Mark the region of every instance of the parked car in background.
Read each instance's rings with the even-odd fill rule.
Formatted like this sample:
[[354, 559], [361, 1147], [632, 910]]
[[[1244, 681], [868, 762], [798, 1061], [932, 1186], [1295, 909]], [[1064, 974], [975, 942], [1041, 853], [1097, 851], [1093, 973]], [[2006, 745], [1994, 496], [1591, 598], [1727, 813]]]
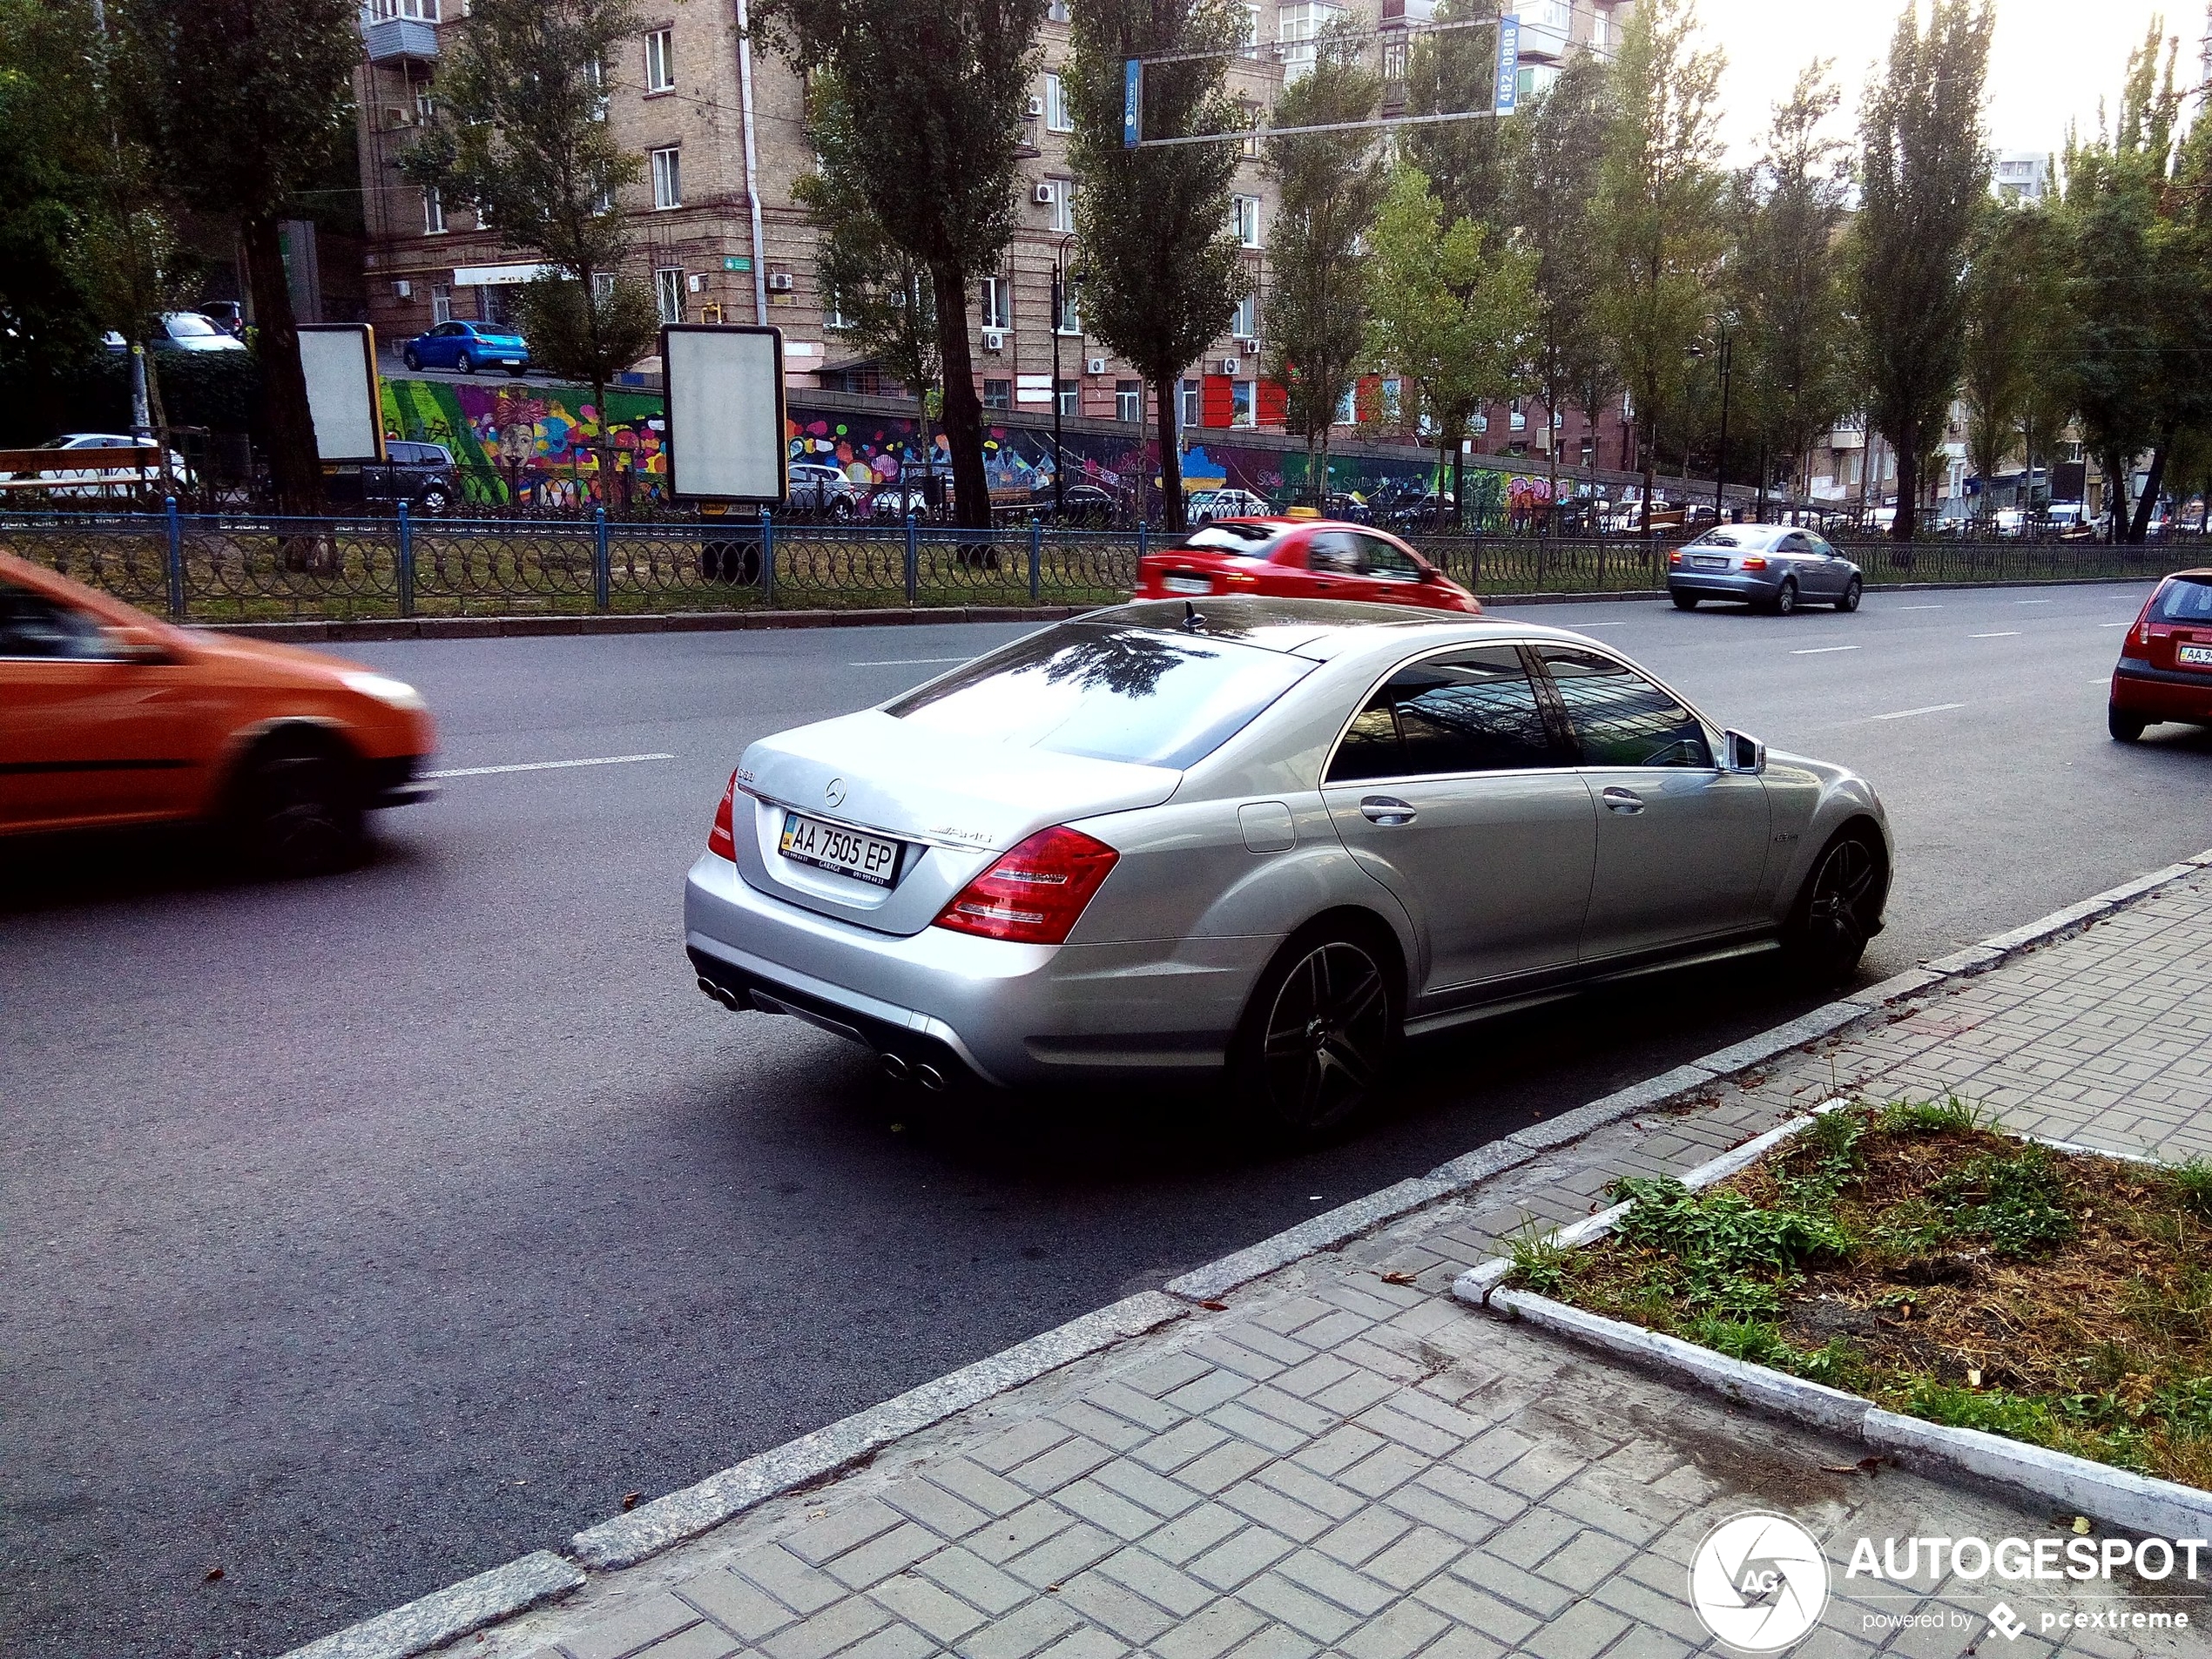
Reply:
[[725, 1008], [798, 1016], [876, 1051], [885, 1072], [937, 1089], [964, 1076], [1015, 1087], [1162, 1076], [1226, 1090], [1256, 1130], [1298, 1137], [1327, 1131], [1386, 1093], [1400, 1042], [1685, 961], [1764, 955], [1824, 987], [1845, 979], [1883, 922], [1893, 853], [1882, 806], [1867, 783], [1844, 766], [1777, 753], [1719, 723], [1603, 643], [1538, 624], [1357, 605], [1224, 596], [1202, 607], [1142, 602], [1087, 614], [1017, 640], [878, 707], [760, 738], [738, 759], [685, 893], [685, 942], [701, 989]]
[[1138, 563], [1136, 593], [1141, 597], [1170, 599], [1230, 594], [1349, 600], [1480, 615], [1481, 607], [1474, 596], [1396, 537], [1372, 528], [1316, 519], [1248, 518], [1221, 520], [1195, 529], [1177, 546], [1146, 555]]
[[1111, 523], [1119, 509], [1119, 502], [1110, 491], [1095, 483], [1067, 481], [1058, 496], [1050, 484], [1037, 486], [1022, 515], [1076, 529], [1104, 529]]
[[860, 509], [863, 491], [836, 465], [825, 462], [792, 462], [788, 466], [786, 503], [792, 510], [813, 512], [839, 518], [851, 517]]
[[2182, 571], [2167, 577], [2149, 597], [2123, 641], [2111, 681], [2108, 705], [2108, 732], [2115, 740], [2131, 743], [2140, 738], [2148, 725], [2165, 721], [2212, 726], [2212, 567]]
[[[111, 455], [104, 457], [101, 452], [138, 448], [138, 440], [126, 435], [96, 433], [64, 434], [37, 448], [56, 452], [56, 466], [11, 474], [14, 480], [38, 480], [52, 496], [64, 497], [127, 496], [143, 491], [158, 491], [164, 486], [163, 475], [158, 465], [118, 465]], [[172, 448], [167, 453], [171, 476], [187, 489], [196, 482], [181, 454]], [[28, 492], [9, 491], [12, 496]]]
[[[200, 313], [179, 311], [162, 314], [149, 323], [145, 342], [150, 350], [201, 352], [245, 352], [246, 346]], [[102, 340], [108, 351], [121, 354], [128, 351], [129, 343], [119, 332], [110, 330]]]
[[411, 685], [354, 663], [296, 647], [172, 625], [43, 567], [0, 552], [0, 705], [12, 718], [0, 721], [0, 837], [172, 820], [212, 824], [260, 867], [300, 875], [341, 867], [354, 856], [365, 810], [425, 799], [436, 786], [421, 774], [436, 744], [432, 718]]
[[1826, 603], [1846, 613], [1858, 608], [1864, 587], [1863, 571], [1815, 532], [1781, 525], [1734, 524], [1716, 526], [1668, 554], [1667, 586], [1676, 608], [1693, 610], [1704, 599], [1737, 600], [1785, 616], [1803, 602]]
[[198, 309], [199, 314], [224, 332], [234, 337], [242, 337], [246, 325], [242, 302], [236, 300], [213, 300], [203, 303]]
[[451, 321], [440, 324], [403, 343], [402, 359], [409, 371], [443, 368], [470, 374], [485, 367], [504, 368], [512, 376], [524, 374], [530, 361], [526, 340], [512, 327], [489, 323]]
[[1229, 517], [1264, 516], [1271, 510], [1268, 503], [1249, 490], [1231, 488], [1194, 490], [1186, 499], [1187, 522], [1194, 525]]
[[411, 509], [433, 516], [448, 513], [465, 500], [465, 496], [452, 455], [444, 446], [430, 442], [387, 440], [385, 463], [345, 468], [325, 475], [326, 494], [330, 502], [371, 504], [408, 502]]

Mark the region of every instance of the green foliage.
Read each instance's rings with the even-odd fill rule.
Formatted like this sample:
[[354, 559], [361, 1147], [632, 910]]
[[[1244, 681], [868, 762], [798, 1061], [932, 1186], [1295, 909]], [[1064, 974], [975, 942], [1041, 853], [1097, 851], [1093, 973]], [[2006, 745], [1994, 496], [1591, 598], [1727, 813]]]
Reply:
[[1772, 1277], [1797, 1273], [1814, 1259], [1847, 1251], [1851, 1240], [1831, 1217], [1823, 1212], [1793, 1208], [1763, 1208], [1737, 1191], [1691, 1192], [1670, 1177], [1629, 1177], [1615, 1184], [1613, 1191], [1632, 1206], [1615, 1230], [1625, 1243], [1669, 1254], [1682, 1264], [1691, 1297], [1703, 1299], [1723, 1292], [1730, 1276]]
[[2182, 1208], [2189, 1214], [2202, 1220], [2212, 1220], [2212, 1163], [2200, 1155], [2171, 1168], [2167, 1173], [2175, 1190]]
[[1706, 1313], [1693, 1318], [1683, 1328], [1686, 1339], [1743, 1362], [1794, 1369], [1802, 1358], [1770, 1321], [1757, 1318], [1732, 1317], [1723, 1313]]
[[619, 277], [604, 281], [596, 293], [574, 276], [558, 272], [542, 273], [523, 287], [516, 299], [517, 319], [529, 341], [532, 361], [551, 374], [590, 384], [603, 410], [605, 384], [654, 347], [659, 326], [654, 296], [635, 278]]
[[88, 279], [96, 273], [78, 255], [80, 226], [103, 158], [98, 145], [86, 141], [98, 128], [82, 118], [94, 91], [86, 71], [91, 22], [83, 5], [45, 0], [0, 0], [0, 381], [21, 390], [30, 381], [44, 381], [93, 349], [97, 334], [88, 306]]
[[[2052, 436], [2040, 429], [2050, 418], [2036, 405], [2040, 382], [2062, 382], [2061, 366], [2051, 360], [2062, 300], [2054, 279], [2054, 220], [2040, 205], [1985, 202], [1970, 239], [1966, 266], [1961, 392], [1966, 413], [1968, 456], [1979, 478], [1993, 480], [2017, 441], [2027, 445], [2033, 461], [2032, 422], [2047, 444]], [[1986, 489], [1979, 501], [1986, 516], [1994, 495]]]
[[[1514, 184], [1513, 121], [1475, 119], [1408, 126], [1397, 136], [1399, 158], [1421, 172], [1443, 205], [1448, 220], [1470, 219], [1494, 235], [1503, 235], [1514, 223], [1510, 198]], [[1408, 114], [1448, 114], [1491, 109], [1494, 101], [1498, 41], [1495, 29], [1476, 27], [1417, 33], [1408, 57], [1405, 85]], [[1500, 0], [1444, 0], [1434, 11], [1437, 23], [1468, 23], [1500, 16]]]
[[1507, 1252], [1512, 1264], [1512, 1281], [1517, 1285], [1545, 1296], [1555, 1295], [1568, 1282], [1575, 1252], [1555, 1243], [1553, 1231], [1532, 1221], [1507, 1240]]
[[2000, 1434], [2039, 1444], [2049, 1444], [2056, 1426], [2050, 1403], [2040, 1398], [2018, 1396], [2000, 1390], [1975, 1390], [1924, 1377], [1915, 1380], [1909, 1391], [1905, 1408], [1910, 1413], [1939, 1424]]
[[2076, 1236], [2078, 1221], [2066, 1205], [2067, 1190], [2058, 1162], [2047, 1148], [2028, 1143], [2014, 1152], [1982, 1154], [1968, 1159], [1932, 1187], [1932, 1196], [1949, 1206], [1946, 1229], [1952, 1238], [1985, 1239], [1998, 1255], [2024, 1258]]
[[1978, 1103], [1952, 1095], [1940, 1101], [1901, 1099], [1884, 1104], [1875, 1115], [1874, 1127], [1884, 1133], [1970, 1133], [1996, 1129], [1999, 1119]]
[[1900, 13], [1885, 75], [1870, 88], [1862, 110], [1861, 200], [1850, 248], [1851, 295], [1871, 419], [1898, 453], [1898, 506], [1892, 529], [1901, 541], [1914, 536], [1925, 457], [1940, 437], [1963, 370], [1966, 258], [1969, 238], [1987, 195], [1988, 159], [1982, 125], [1983, 91], [1993, 21], [1986, 0], [1932, 0], [1925, 33], [1915, 6]]

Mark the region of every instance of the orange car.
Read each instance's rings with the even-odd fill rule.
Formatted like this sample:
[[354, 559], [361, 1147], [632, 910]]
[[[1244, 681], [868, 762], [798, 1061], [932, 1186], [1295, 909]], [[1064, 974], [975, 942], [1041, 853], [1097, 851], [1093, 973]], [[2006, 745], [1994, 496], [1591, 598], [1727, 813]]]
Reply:
[[422, 800], [436, 787], [420, 774], [435, 745], [435, 725], [420, 696], [407, 684], [348, 661], [309, 651], [168, 624], [111, 597], [0, 551], [0, 835], [168, 820], [201, 820], [221, 826], [260, 867], [300, 874], [340, 867], [355, 851], [364, 809]]

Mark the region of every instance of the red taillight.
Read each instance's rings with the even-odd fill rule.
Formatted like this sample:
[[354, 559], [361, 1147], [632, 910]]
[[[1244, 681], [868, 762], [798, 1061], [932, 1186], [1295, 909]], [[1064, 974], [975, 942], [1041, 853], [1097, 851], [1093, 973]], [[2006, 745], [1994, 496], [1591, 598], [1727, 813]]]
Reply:
[[709, 853], [735, 862], [733, 817], [736, 776], [734, 771], [718, 807], [707, 844]]
[[1680, 550], [1670, 550], [1668, 556], [1669, 564], [1677, 565], [1682, 563], [1683, 555]]
[[1035, 833], [1005, 854], [962, 889], [936, 918], [935, 925], [960, 932], [1019, 942], [1062, 944], [1118, 858], [1117, 851], [1072, 828], [1058, 826]]
[[1767, 568], [1768, 562], [1764, 557], [1753, 556], [1743, 558], [1740, 562], [1741, 569], [1747, 570], [1762, 570]]

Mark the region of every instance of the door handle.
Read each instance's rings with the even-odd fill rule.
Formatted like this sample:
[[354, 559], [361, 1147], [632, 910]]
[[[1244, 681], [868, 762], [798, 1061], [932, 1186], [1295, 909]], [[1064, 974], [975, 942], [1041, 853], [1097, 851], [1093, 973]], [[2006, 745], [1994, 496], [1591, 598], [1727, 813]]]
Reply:
[[1631, 790], [1618, 786], [1608, 786], [1602, 791], [1602, 799], [1608, 809], [1617, 813], [1633, 815], [1642, 813], [1646, 803], [1642, 797]]
[[1417, 816], [1416, 811], [1410, 804], [1393, 796], [1372, 795], [1360, 799], [1360, 811], [1368, 820], [1382, 826], [1400, 826], [1412, 823]]

